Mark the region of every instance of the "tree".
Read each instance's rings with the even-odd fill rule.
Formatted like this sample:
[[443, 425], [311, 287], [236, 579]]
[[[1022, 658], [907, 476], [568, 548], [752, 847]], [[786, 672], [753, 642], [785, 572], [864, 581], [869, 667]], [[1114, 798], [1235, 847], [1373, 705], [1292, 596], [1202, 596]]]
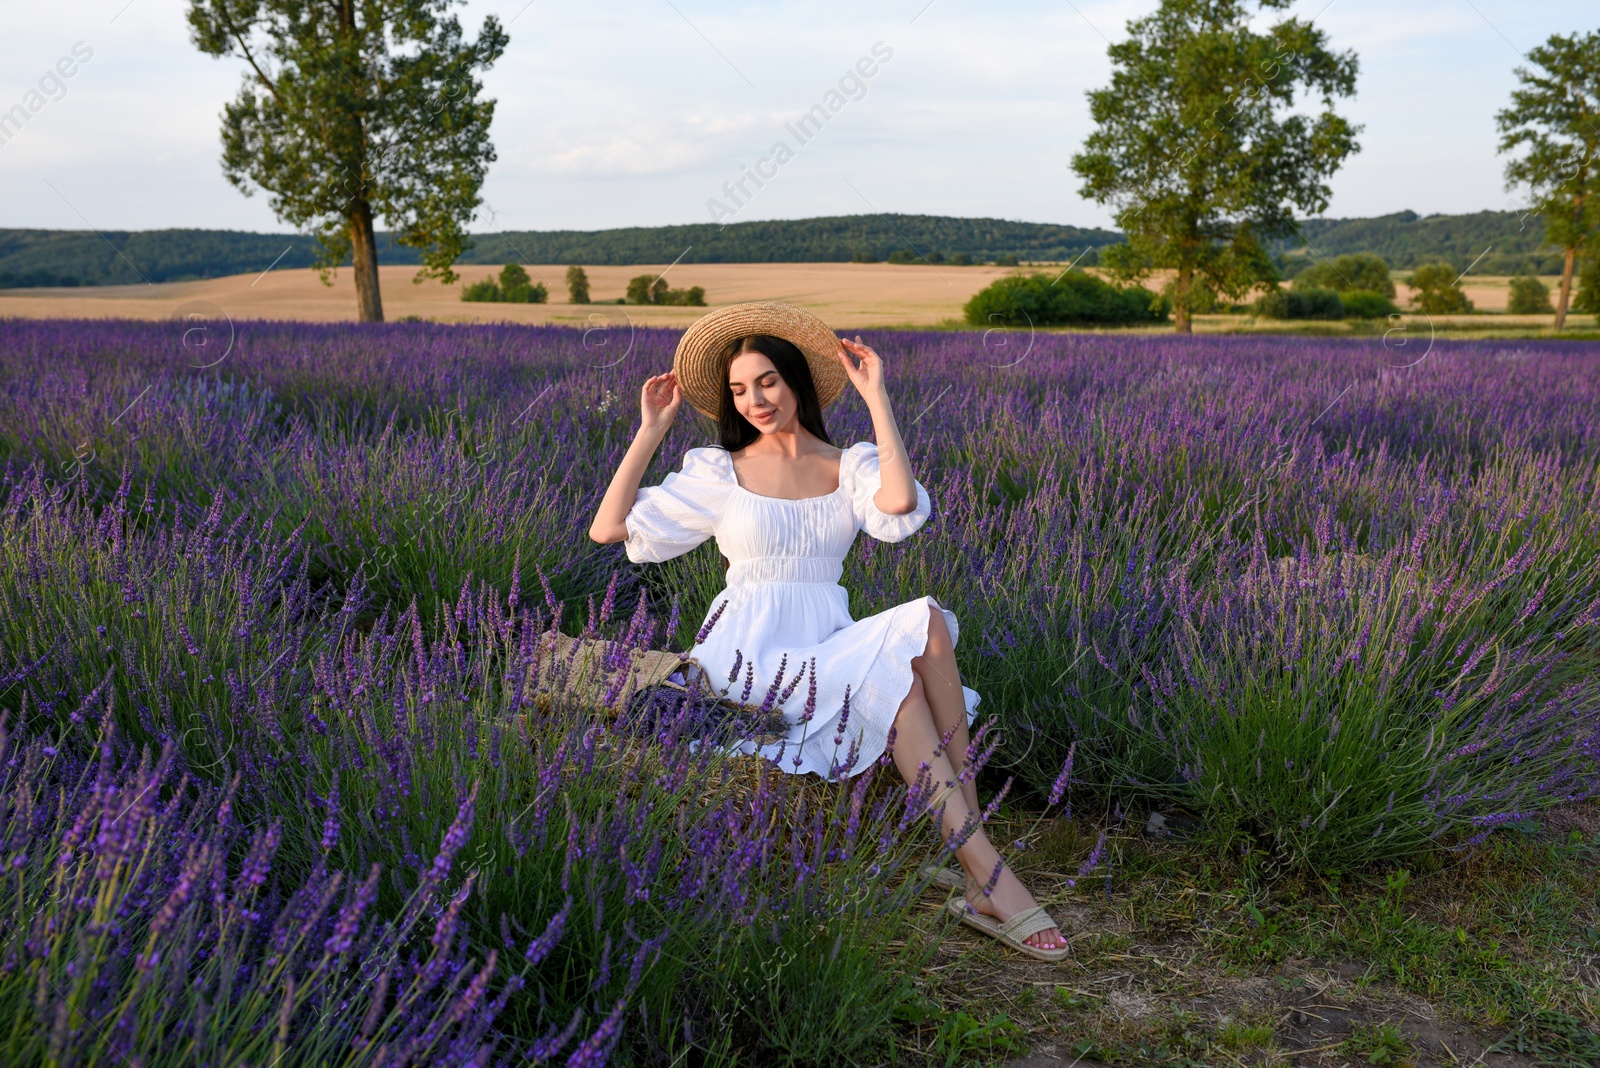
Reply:
[[1581, 37], [1555, 35], [1526, 54], [1537, 69], [1515, 68], [1521, 87], [1512, 92], [1511, 105], [1496, 115], [1502, 153], [1525, 147], [1525, 154], [1506, 163], [1506, 188], [1529, 186], [1533, 207], [1544, 217], [1546, 242], [1565, 249], [1562, 276], [1556, 307], [1555, 328], [1563, 329], [1568, 311], [1576, 262], [1597, 247], [1596, 233], [1600, 228], [1600, 74], [1600, 30]]
[[[1323, 31], [1292, 17], [1257, 32], [1249, 23], [1250, 8], [1283, 9], [1293, 0], [1163, 0], [1157, 13], [1128, 23], [1129, 39], [1108, 48], [1114, 67], [1111, 86], [1088, 93], [1096, 127], [1071, 165], [1084, 180], [1080, 193], [1102, 204], [1112, 204], [1128, 243], [1105, 248], [1100, 261], [1121, 281], [1140, 281], [1158, 267], [1176, 269], [1173, 299], [1177, 331], [1190, 333], [1194, 288], [1201, 283], [1213, 293], [1241, 300], [1257, 283], [1278, 278], [1265, 244], [1294, 233], [1292, 208], [1311, 215], [1325, 210], [1331, 193], [1325, 181], [1358, 146], [1353, 137], [1360, 130], [1332, 111], [1332, 97], [1352, 94], [1358, 65], [1354, 54], [1329, 52]], [[1297, 87], [1321, 94], [1322, 112], [1314, 118], [1282, 113], [1293, 106]]]
[[1303, 268], [1295, 277], [1295, 288], [1311, 287], [1331, 289], [1339, 293], [1361, 291], [1377, 293], [1393, 299], [1396, 292], [1387, 262], [1380, 256], [1369, 253], [1343, 254], [1331, 260], [1326, 259]]
[[625, 290], [625, 301], [630, 304], [647, 304], [652, 303], [652, 295], [651, 288], [652, 276], [646, 275], [639, 275], [629, 280]]
[[1536, 277], [1532, 275], [1518, 275], [1510, 279], [1509, 288], [1508, 314], [1547, 314], [1553, 311], [1548, 287]]
[[498, 281], [488, 277], [463, 288], [461, 300], [471, 302], [546, 303], [549, 291], [542, 283], [534, 284], [521, 264], [507, 263], [501, 270]]
[[1473, 304], [1460, 288], [1458, 275], [1453, 267], [1446, 263], [1440, 262], [1420, 266], [1413, 271], [1409, 283], [1414, 292], [1410, 299], [1423, 312], [1429, 314], [1444, 314], [1465, 313], [1473, 310]]
[[1165, 321], [1167, 304], [1160, 296], [1140, 287], [1121, 289], [1081, 270], [1069, 270], [1052, 279], [1048, 274], [1017, 274], [998, 279], [973, 296], [964, 306], [964, 317], [969, 324], [988, 327], [1007, 326], [1029, 327], [1069, 324], [1107, 324], [1118, 325]]
[[[1251, 304], [1251, 313], [1259, 318], [1280, 319], [1309, 319], [1332, 320], [1344, 318], [1348, 314], [1364, 315], [1364, 310], [1360, 308], [1352, 314], [1346, 307], [1339, 293], [1327, 288], [1298, 286], [1287, 291], [1275, 286], [1268, 289]], [[1380, 295], [1362, 291], [1357, 294], [1360, 298], [1387, 300]]]
[[637, 304], [704, 306], [704, 288], [699, 286], [693, 286], [686, 289], [670, 289], [663, 278], [657, 277], [652, 281], [651, 275], [639, 275], [629, 280], [626, 289], [626, 303]]
[[495, 101], [478, 99], [482, 84], [472, 76], [501, 57], [508, 40], [494, 15], [486, 18], [477, 42], [464, 42], [458, 19], [446, 13], [451, 0], [210, 0], [191, 0], [188, 16], [192, 40], [206, 55], [243, 57], [249, 68], [237, 99], [223, 109], [223, 175], [247, 195], [264, 188], [273, 212], [285, 223], [315, 233], [321, 245], [316, 263], [324, 283], [347, 254], [352, 258], [361, 321], [382, 321], [374, 218], [382, 215], [399, 243], [422, 250], [423, 267], [415, 277], [455, 282], [452, 265], [469, 244], [464, 225], [474, 217], [486, 166], [496, 158], [489, 136]]
[[502, 299], [508, 302], [523, 302], [544, 303], [549, 293], [543, 284], [534, 285], [526, 271], [520, 264], [506, 263], [499, 274], [499, 286], [503, 294]]
[[591, 301], [587, 274], [581, 266], [571, 264], [566, 271], [566, 280], [569, 290], [569, 303], [574, 304], [589, 304]]
[[1596, 255], [1588, 260], [1581, 275], [1572, 307], [1574, 311], [1600, 316], [1600, 255]]

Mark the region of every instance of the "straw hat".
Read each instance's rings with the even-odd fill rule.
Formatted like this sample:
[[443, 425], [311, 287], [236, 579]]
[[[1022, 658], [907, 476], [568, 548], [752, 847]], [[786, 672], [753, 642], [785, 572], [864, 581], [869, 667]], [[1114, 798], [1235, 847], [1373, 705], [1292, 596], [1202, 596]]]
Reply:
[[821, 408], [825, 408], [842, 395], [849, 380], [838, 358], [840, 343], [835, 333], [821, 319], [799, 307], [775, 301], [760, 301], [731, 305], [709, 313], [692, 324], [681, 337], [672, 367], [685, 399], [698, 410], [715, 421], [720, 415], [721, 396], [727, 379], [728, 350], [737, 339], [753, 335], [777, 336], [794, 344], [806, 357]]

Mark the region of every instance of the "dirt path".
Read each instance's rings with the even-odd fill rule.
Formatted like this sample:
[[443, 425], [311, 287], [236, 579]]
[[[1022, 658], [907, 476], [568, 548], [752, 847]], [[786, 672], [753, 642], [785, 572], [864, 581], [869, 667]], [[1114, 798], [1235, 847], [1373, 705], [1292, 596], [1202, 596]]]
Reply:
[[[1505, 1033], [1476, 1028], [1411, 995], [1359, 986], [1366, 967], [1350, 961], [1324, 965], [1292, 960], [1270, 974], [1247, 975], [1206, 962], [1196, 946], [1177, 941], [1157, 943], [1133, 942], [1112, 953], [1091, 950], [1061, 964], [1035, 962], [994, 950], [983, 936], [956, 929], [948, 935], [930, 969], [943, 986], [969, 986], [1025, 1029], [1030, 1052], [1002, 1062], [1009, 1068], [1090, 1068], [1129, 1063], [1142, 1047], [1154, 1064], [1256, 1064], [1334, 1068], [1372, 1064], [1409, 1064], [1417, 1068], [1478, 1064], [1519, 1068], [1549, 1063], [1516, 1053], [1487, 1052]], [[1078, 946], [1086, 933], [1102, 944], [1124, 937], [1129, 926], [1112, 911], [1080, 906], [1054, 910]], [[1387, 1023], [1404, 1037], [1408, 1054], [1388, 1062], [1346, 1052], [1348, 1041]], [[1232, 1025], [1232, 1035], [1246, 1037], [1231, 1054], [1225, 1049]], [[1271, 1038], [1259, 1044], [1248, 1041], [1252, 1026]], [[1111, 1062], [1097, 1057], [1105, 1050], [1121, 1054]]]

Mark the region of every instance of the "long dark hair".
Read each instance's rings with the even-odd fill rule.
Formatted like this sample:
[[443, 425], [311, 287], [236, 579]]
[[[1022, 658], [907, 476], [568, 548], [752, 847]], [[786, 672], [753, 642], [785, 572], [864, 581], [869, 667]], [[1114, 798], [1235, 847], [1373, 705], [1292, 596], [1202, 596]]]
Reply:
[[[725, 368], [735, 356], [743, 352], [756, 352], [767, 356], [780, 376], [797, 397], [797, 417], [801, 426], [826, 444], [833, 445], [823, 420], [821, 407], [807, 359], [794, 344], [782, 338], [768, 335], [754, 335], [734, 340], [727, 349], [723, 364]], [[723, 377], [718, 428], [720, 445], [731, 452], [738, 451], [761, 436], [761, 432], [738, 411], [725, 373]]]

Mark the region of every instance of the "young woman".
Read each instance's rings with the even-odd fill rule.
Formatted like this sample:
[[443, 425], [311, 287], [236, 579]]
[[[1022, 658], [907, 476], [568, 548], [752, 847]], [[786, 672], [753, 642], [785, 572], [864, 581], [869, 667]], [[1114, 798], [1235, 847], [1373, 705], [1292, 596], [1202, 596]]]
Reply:
[[[913, 477], [885, 389], [883, 361], [869, 345], [839, 339], [815, 316], [787, 304], [759, 302], [720, 309], [686, 330], [670, 372], [647, 379], [641, 391], [641, 426], [603, 497], [588, 534], [599, 543], [623, 542], [632, 562], [670, 560], [714, 536], [728, 564], [725, 586], [706, 615], [720, 614], [705, 641], [690, 652], [711, 679], [726, 680], [735, 669], [762, 688], [781, 677], [789, 736], [768, 748], [742, 747], [778, 759], [786, 771], [848, 776], [869, 766], [884, 753], [893, 727], [893, 762], [908, 783], [926, 766], [940, 789], [946, 838], [980, 809], [974, 782], [961, 778], [979, 694], [961, 684], [954, 653], [959, 628], [954, 614], [928, 595], [858, 621], [850, 618], [841, 562], [861, 529], [880, 541], [899, 541], [917, 531], [932, 510], [926, 488]], [[1065, 939], [997, 852], [980, 825], [957, 852], [971, 910], [952, 902], [967, 922], [1032, 955], [1055, 960], [1067, 952]], [[640, 488], [641, 477], [685, 399], [719, 425], [720, 445], [690, 449], [660, 486]], [[871, 414], [876, 441], [835, 448], [822, 422], [822, 409], [843, 394], [846, 383], [856, 387]], [[1001, 871], [990, 892], [983, 892], [998, 865]]]

